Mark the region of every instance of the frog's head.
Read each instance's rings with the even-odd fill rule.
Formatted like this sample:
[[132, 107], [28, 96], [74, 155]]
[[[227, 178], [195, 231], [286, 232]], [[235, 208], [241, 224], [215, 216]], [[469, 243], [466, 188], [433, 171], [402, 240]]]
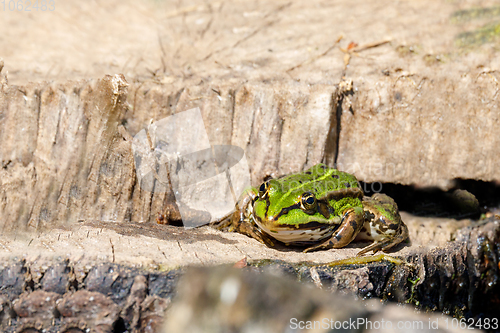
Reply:
[[346, 208], [361, 205], [359, 197], [363, 195], [355, 176], [333, 169], [320, 164], [304, 172], [279, 179], [272, 179], [263, 183], [258, 190], [258, 195], [254, 202], [254, 216], [260, 226], [275, 232], [282, 230], [311, 229], [317, 229], [319, 225], [328, 226], [337, 225], [340, 221], [340, 215]]

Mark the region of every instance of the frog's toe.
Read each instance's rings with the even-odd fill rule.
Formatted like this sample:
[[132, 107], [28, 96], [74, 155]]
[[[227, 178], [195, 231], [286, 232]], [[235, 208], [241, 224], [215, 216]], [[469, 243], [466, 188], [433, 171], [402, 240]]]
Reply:
[[361, 256], [365, 254], [370, 251], [373, 251], [374, 254], [378, 252], [378, 251], [382, 251], [386, 252], [396, 245], [408, 238], [408, 230], [405, 224], [401, 222], [400, 227], [397, 234], [393, 237], [389, 237], [385, 239], [375, 242], [364, 248], [359, 252], [358, 252], [357, 256]]
[[326, 248], [327, 246], [323, 245], [325, 244], [323, 243], [320, 244], [308, 247], [302, 251], [304, 252], [302, 253], [306, 253], [315, 251]]
[[362, 256], [369, 252], [373, 250], [373, 252], [374, 254], [381, 250], [383, 250], [384, 242], [380, 243], [381, 242], [375, 242], [377, 243], [373, 243], [368, 246], [364, 248], [360, 251], [358, 252], [357, 256]]
[[398, 244], [399, 243], [396, 243], [391, 240], [387, 240], [387, 241], [378, 242], [371, 244], [360, 251], [358, 252], [357, 256], [361, 256], [369, 252], [369, 251], [373, 251], [373, 254], [375, 254], [379, 251], [382, 251], [387, 252], [389, 249]]
[[373, 251], [373, 255], [380, 251], [387, 252], [393, 247], [400, 243], [390, 239], [383, 241], [374, 243], [364, 248], [359, 252], [358, 252], [357, 256], [361, 256], [365, 254], [370, 251]]
[[237, 231], [257, 240], [258, 241], [263, 244], [270, 247], [274, 247], [274, 244], [269, 237], [258, 228], [251, 224], [241, 224], [239, 230]]

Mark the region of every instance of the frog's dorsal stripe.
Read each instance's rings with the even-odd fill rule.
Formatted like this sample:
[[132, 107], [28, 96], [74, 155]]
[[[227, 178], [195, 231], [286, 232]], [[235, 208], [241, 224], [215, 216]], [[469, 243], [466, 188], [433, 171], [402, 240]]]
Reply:
[[330, 192], [322, 198], [317, 198], [320, 200], [324, 199], [329, 200], [338, 200], [345, 197], [360, 198], [364, 197], [363, 196], [363, 192], [360, 188], [356, 187], [350, 187], [352, 188], [342, 189]]

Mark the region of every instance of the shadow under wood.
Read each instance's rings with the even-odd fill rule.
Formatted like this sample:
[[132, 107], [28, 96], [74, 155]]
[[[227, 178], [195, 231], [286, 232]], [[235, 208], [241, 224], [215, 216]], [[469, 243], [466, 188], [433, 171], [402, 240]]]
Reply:
[[416, 216], [429, 217], [438, 217], [458, 219], [479, 219], [480, 215], [490, 211], [494, 211], [500, 208], [500, 186], [493, 182], [488, 182], [466, 179], [455, 179], [453, 187], [446, 192], [438, 188], [418, 188], [414, 186], [389, 183], [368, 183], [360, 182], [363, 189], [366, 195], [371, 195], [377, 192], [385, 193], [394, 199], [398, 205], [400, 211], [404, 211]]
[[86, 221], [81, 223], [86, 226], [97, 228], [103, 228], [115, 231], [119, 234], [126, 236], [143, 236], [160, 239], [161, 240], [175, 240], [182, 241], [186, 243], [190, 243], [210, 241], [215, 241], [224, 244], [237, 244], [237, 241], [230, 240], [220, 236], [206, 233], [201, 229], [197, 228], [187, 229], [180, 227], [166, 225], [162, 225], [152, 222], [136, 223], [138, 222], [125, 222], [121, 223], [113, 222], [91, 221]]

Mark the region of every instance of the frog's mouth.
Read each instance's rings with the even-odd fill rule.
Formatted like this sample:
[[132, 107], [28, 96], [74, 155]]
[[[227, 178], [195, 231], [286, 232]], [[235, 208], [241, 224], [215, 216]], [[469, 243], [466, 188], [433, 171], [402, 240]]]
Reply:
[[299, 227], [301, 228], [289, 227], [281, 227], [279, 226], [271, 228], [267, 227], [257, 219], [254, 219], [255, 222], [264, 232], [277, 240], [287, 244], [304, 245], [312, 242], [316, 242], [324, 239], [332, 235], [332, 233], [337, 229], [331, 225], [333, 224], [327, 224], [316, 222], [310, 222]]

